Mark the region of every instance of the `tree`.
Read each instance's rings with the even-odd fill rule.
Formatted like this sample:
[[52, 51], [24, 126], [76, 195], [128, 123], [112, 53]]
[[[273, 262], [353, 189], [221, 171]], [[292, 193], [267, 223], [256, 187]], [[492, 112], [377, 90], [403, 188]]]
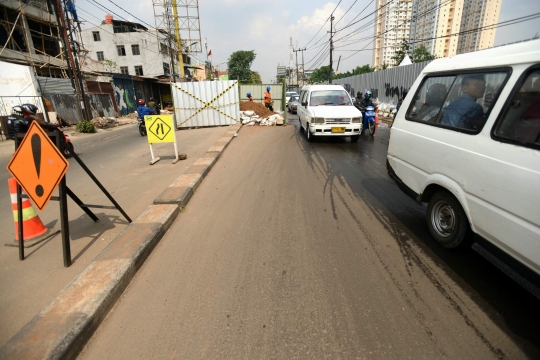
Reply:
[[403, 60], [407, 54], [409, 54], [410, 47], [409, 43], [405, 40], [404, 40], [399, 44], [400, 48], [397, 50], [395, 54], [391, 59], [394, 60], [394, 66], [398, 66]]
[[251, 84], [262, 84], [262, 80], [259, 73], [254, 71], [252, 71], [251, 74]]
[[106, 72], [116, 72], [118, 71], [118, 67], [117, 63], [111, 60], [107, 59], [106, 59], [102, 61], [102, 63], [104, 67]]
[[385, 70], [391, 66], [388, 63], [384, 62], [383, 63], [380, 67], [379, 70]]
[[325, 82], [329, 80], [330, 72], [330, 67], [328, 64], [327, 66], [323, 66], [320, 68], [314, 70], [309, 80], [309, 83], [313, 84], [314, 83]]
[[366, 64], [366, 65], [359, 67], [361, 66], [357, 66], [352, 72], [352, 75], [357, 75], [374, 72], [375, 70], [375, 68], [370, 66], [371, 65]]
[[253, 77], [251, 69], [250, 69], [252, 64], [256, 57], [255, 51], [251, 50], [252, 51], [237, 51], [232, 53], [228, 60], [229, 80], [237, 80], [241, 83], [245, 84], [252, 83]]
[[423, 44], [414, 49], [411, 56], [411, 61], [414, 63], [422, 62], [430, 60], [434, 60], [437, 56], [432, 55]]

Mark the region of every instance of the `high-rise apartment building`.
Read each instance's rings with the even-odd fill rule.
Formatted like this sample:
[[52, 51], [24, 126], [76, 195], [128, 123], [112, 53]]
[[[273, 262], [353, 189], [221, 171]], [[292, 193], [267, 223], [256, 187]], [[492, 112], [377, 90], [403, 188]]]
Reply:
[[411, 50], [423, 44], [430, 53], [439, 57], [445, 57], [492, 47], [495, 39], [495, 28], [489, 30], [479, 31], [475, 30], [498, 22], [501, 0], [415, 0], [413, 6], [413, 17], [411, 21], [411, 28], [409, 41], [411, 45]]
[[403, 40], [408, 40], [410, 32], [410, 22], [412, 14], [413, 4], [413, 0], [377, 0], [376, 3], [377, 12], [375, 16], [375, 37], [373, 55], [373, 66], [379, 69], [385, 64], [392, 66], [395, 64], [392, 58], [400, 47]]

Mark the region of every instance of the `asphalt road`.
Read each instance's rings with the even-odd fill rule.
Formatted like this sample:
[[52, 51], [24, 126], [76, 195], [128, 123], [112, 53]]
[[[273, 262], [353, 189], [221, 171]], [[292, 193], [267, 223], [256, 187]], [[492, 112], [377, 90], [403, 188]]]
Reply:
[[[0, 227], [3, 233], [0, 249], [0, 287], [2, 291], [0, 298], [0, 347], [14, 335], [59, 293], [61, 289], [83, 270], [128, 224], [117, 210], [93, 209], [100, 222], [94, 223], [73, 201], [68, 200], [71, 252], [74, 263], [68, 268], [64, 268], [61, 239], [58, 235], [25, 251], [27, 259], [19, 262], [17, 247], [5, 247], [3, 243], [12, 243], [14, 238], [14, 226], [7, 183], [7, 178], [12, 176], [5, 170], [13, 151], [13, 142], [1, 142], [0, 148]], [[225, 127], [177, 131], [179, 151], [187, 154], [189, 158], [171, 165], [174, 153], [172, 144], [155, 145], [156, 156], [161, 156], [162, 160], [152, 166], [148, 165], [151, 158], [146, 138], [140, 136], [134, 123], [95, 134], [79, 134], [72, 137], [75, 149], [87, 166], [133, 220], [147, 208], [159, 194], [210, 148], [229, 128]], [[70, 167], [66, 176], [68, 185], [81, 200], [87, 204], [108, 205], [112, 204], [76, 162], [70, 158]], [[51, 201], [45, 210], [38, 214], [45, 225], [53, 231], [60, 229], [58, 202]]]
[[296, 121], [289, 119], [289, 125], [282, 127], [244, 127], [203, 182], [188, 205], [155, 249], [79, 357], [84, 359], [165, 358], [202, 359], [385, 358], [517, 359], [540, 358], [540, 302], [471, 250], [447, 251], [436, 245], [430, 238], [425, 225], [425, 209], [401, 193], [386, 173], [385, 162], [389, 131], [380, 128], [374, 139], [363, 135], [357, 144], [341, 139], [307, 142]]

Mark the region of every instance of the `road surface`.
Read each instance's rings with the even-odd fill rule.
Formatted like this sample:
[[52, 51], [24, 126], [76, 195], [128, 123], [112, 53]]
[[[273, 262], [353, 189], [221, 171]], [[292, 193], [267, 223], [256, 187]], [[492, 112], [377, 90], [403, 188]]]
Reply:
[[386, 173], [385, 160], [389, 130], [380, 128], [374, 139], [363, 135], [357, 144], [341, 139], [307, 142], [296, 121], [289, 119], [289, 125], [282, 127], [244, 127], [200, 186], [187, 207], [165, 235], [80, 355], [84, 359], [163, 358], [200, 359], [310, 359], [465, 358], [484, 359], [507, 358], [540, 358], [540, 302], [471, 250], [453, 252], [442, 249], [430, 239], [425, 223], [425, 209], [401, 193]]

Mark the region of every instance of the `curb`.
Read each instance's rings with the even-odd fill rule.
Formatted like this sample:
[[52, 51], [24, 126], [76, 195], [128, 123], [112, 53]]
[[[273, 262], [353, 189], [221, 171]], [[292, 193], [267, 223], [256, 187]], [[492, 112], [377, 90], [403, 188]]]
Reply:
[[216, 162], [241, 126], [237, 124], [212, 146], [205, 155], [190, 166], [186, 172], [178, 178], [154, 200], [154, 204], [150, 206], [120, 234], [74, 279], [59, 293], [57, 297], [38, 314], [0, 349], [0, 359], [58, 359], [75, 358], [81, 351], [154, 248], [187, 204], [197, 188]]

